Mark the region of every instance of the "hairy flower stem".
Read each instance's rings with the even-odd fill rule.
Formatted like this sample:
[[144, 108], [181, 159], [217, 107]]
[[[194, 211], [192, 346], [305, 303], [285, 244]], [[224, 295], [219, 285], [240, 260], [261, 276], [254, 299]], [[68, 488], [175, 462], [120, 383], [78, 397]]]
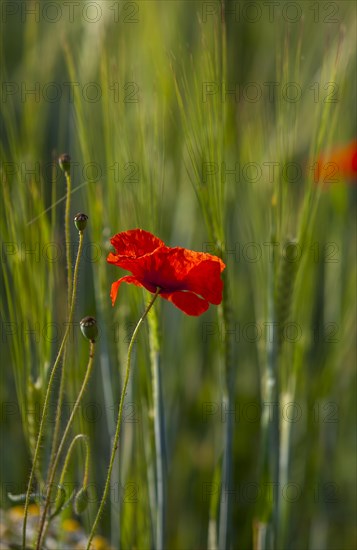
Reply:
[[160, 349], [158, 323], [156, 312], [155, 310], [149, 319], [150, 333], [150, 346], [151, 366], [152, 386], [154, 410], [154, 424], [155, 442], [156, 464], [156, 537], [155, 546], [156, 550], [163, 550], [165, 542], [165, 522], [166, 500], [166, 470], [167, 466], [165, 436], [165, 424], [161, 377], [160, 362]]
[[72, 268], [71, 257], [70, 234], [70, 214], [71, 192], [71, 180], [70, 171], [65, 173], [67, 188], [66, 200], [65, 215], [65, 239], [66, 253], [67, 275], [67, 301], [69, 310], [71, 306], [72, 288]]
[[116, 453], [118, 446], [122, 418], [123, 408], [126, 393], [129, 380], [131, 361], [131, 355], [138, 331], [153, 305], [160, 291], [160, 287], [158, 287], [152, 299], [137, 324], [135, 328], [129, 344], [127, 358], [125, 377], [120, 400], [115, 434], [114, 437], [112, 450], [104, 489], [100, 505], [91, 530], [87, 544], [86, 550], [90, 550], [91, 542], [93, 538], [99, 521], [103, 512], [110, 486], [110, 481]]
[[89, 359], [84, 379], [82, 385], [68, 421], [56, 454], [53, 465], [48, 477], [46, 498], [44, 508], [41, 517], [36, 546], [36, 550], [40, 550], [42, 543], [42, 535], [45, 523], [47, 512], [50, 504], [51, 492], [59, 460], [70, 429], [86, 388], [91, 374], [93, 366], [95, 347], [95, 343], [90, 341]]
[[83, 247], [83, 233], [79, 232], [79, 244], [75, 266], [71, 306], [69, 311], [67, 327], [65, 332], [54, 364], [50, 376], [47, 388], [42, 412], [37, 440], [27, 489], [24, 512], [24, 516], [22, 536], [22, 544], [23, 550], [25, 550], [26, 544], [26, 529], [29, 503], [34, 474], [39, 455], [40, 446], [43, 435], [45, 422], [49, 403], [49, 399], [56, 372], [61, 360], [69, 333], [71, 326], [74, 310], [78, 277], [79, 265]]

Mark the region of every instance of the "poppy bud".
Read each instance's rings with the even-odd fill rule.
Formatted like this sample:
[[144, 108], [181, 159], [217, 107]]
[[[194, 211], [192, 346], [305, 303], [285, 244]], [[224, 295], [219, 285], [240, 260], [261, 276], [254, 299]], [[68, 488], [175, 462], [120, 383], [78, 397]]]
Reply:
[[80, 321], [80, 326], [82, 333], [90, 342], [94, 343], [96, 339], [98, 334], [98, 330], [95, 318], [88, 316], [87, 316]]
[[86, 228], [88, 217], [87, 215], [82, 213], [79, 213], [75, 215], [74, 219], [74, 223], [77, 229], [81, 232]]
[[85, 511], [88, 505], [89, 501], [88, 489], [86, 487], [82, 487], [78, 492], [74, 500], [74, 509], [75, 513], [79, 515]]
[[65, 153], [59, 157], [59, 165], [62, 171], [66, 172], [64, 173], [69, 173], [70, 169], [70, 165], [71, 159], [69, 154]]

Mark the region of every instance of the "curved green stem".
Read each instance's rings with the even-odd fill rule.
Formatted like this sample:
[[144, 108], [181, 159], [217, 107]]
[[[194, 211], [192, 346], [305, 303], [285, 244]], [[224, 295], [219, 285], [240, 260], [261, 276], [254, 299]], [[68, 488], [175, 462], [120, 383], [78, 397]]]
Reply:
[[65, 238], [66, 254], [67, 274], [68, 304], [69, 309], [71, 305], [72, 287], [72, 269], [71, 258], [70, 235], [70, 213], [71, 191], [71, 177], [69, 172], [64, 173], [66, 177], [67, 191], [66, 199], [65, 216]]
[[121, 424], [123, 408], [130, 372], [132, 349], [139, 329], [154, 303], [160, 291], [160, 287], [158, 287], [152, 299], [137, 324], [134, 331], [129, 344], [128, 351], [124, 384], [122, 389], [118, 412], [118, 415], [112, 450], [109, 464], [107, 476], [103, 493], [100, 505], [88, 539], [86, 550], [90, 550], [90, 546], [103, 511], [110, 487], [110, 481], [119, 439]]
[[36, 550], [41, 549], [42, 534], [46, 518], [47, 511], [50, 503], [51, 490], [60, 456], [70, 429], [74, 418], [87, 385], [92, 371], [95, 346], [95, 342], [90, 342], [90, 346], [89, 359], [84, 380], [83, 381], [81, 388], [69, 419], [68, 421], [55, 457], [51, 472], [49, 473], [46, 498], [44, 508], [41, 517], [36, 546]]
[[22, 534], [22, 544], [23, 550], [25, 550], [26, 544], [26, 529], [30, 494], [39, 453], [40, 446], [43, 435], [44, 427], [46, 418], [50, 395], [56, 372], [60, 362], [70, 330], [73, 316], [79, 268], [80, 259], [83, 247], [83, 233], [79, 232], [79, 244], [74, 273], [74, 281], [73, 286], [71, 307], [69, 313], [67, 327], [62, 340], [49, 380], [45, 397], [38, 435], [27, 489], [24, 512], [24, 518]]
[[64, 480], [72, 454], [74, 447], [76, 443], [82, 440], [84, 442], [86, 449], [86, 456], [85, 460], [84, 473], [82, 485], [83, 487], [87, 487], [88, 483], [89, 470], [90, 450], [88, 439], [88, 436], [83, 434], [77, 434], [73, 439], [68, 449], [58, 485], [64, 485]]

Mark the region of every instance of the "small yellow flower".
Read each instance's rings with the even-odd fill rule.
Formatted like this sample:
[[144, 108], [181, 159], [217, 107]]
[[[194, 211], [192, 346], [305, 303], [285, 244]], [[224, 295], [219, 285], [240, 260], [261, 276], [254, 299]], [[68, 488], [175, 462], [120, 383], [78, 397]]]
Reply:
[[107, 541], [104, 537], [98, 535], [94, 537], [91, 544], [91, 550], [110, 550], [110, 547]]
[[62, 523], [62, 527], [64, 531], [72, 533], [81, 530], [81, 526], [79, 522], [74, 519], [67, 518], [69, 519], [65, 519]]
[[[23, 519], [24, 515], [24, 505], [18, 505], [11, 507], [9, 511], [9, 515], [10, 519], [14, 521], [18, 520]], [[39, 515], [39, 506], [34, 503], [29, 505], [28, 510], [28, 515], [30, 516], [34, 516]]]

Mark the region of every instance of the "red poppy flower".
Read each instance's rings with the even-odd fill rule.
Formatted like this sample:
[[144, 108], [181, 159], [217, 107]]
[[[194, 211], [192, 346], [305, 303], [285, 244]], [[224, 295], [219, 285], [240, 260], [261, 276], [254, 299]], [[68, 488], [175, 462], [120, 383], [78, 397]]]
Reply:
[[110, 297], [111, 296], [113, 306], [117, 297], [118, 290], [122, 282], [131, 283], [145, 288], [153, 294], [160, 287], [159, 295], [172, 303], [186, 314], [196, 316], [200, 315], [208, 309], [210, 304], [219, 305], [222, 300], [223, 283], [221, 279], [221, 272], [226, 268], [221, 258], [205, 253], [196, 252], [179, 247], [171, 248], [152, 234], [141, 229], [134, 229], [117, 234], [110, 240], [117, 252], [109, 254], [107, 261], [131, 272], [132, 274], [121, 278], [112, 284]]
[[315, 181], [324, 184], [328, 184], [336, 182], [342, 179], [356, 181], [357, 179], [357, 140], [354, 140], [347, 145], [335, 149], [328, 155], [321, 155], [318, 159], [315, 166]]

